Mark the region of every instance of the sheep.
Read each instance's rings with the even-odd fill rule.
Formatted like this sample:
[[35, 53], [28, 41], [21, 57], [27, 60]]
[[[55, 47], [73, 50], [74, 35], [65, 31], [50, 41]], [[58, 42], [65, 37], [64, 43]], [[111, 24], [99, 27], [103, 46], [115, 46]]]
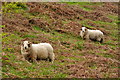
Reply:
[[28, 48], [27, 43], [28, 45], [28, 41], [24, 41], [23, 44], [21, 41], [21, 52], [23, 59], [27, 61], [29, 64], [28, 59], [29, 61], [29, 56], [30, 56], [26, 50]]
[[87, 27], [82, 27], [81, 30], [80, 35], [82, 39], [87, 39], [88, 41], [88, 39], [96, 41], [99, 41], [101, 44], [103, 41], [104, 36], [103, 32], [102, 32], [99, 30], [92, 30], [85, 28]]
[[53, 51], [53, 47], [48, 43], [43, 43], [33, 44], [27, 41], [22, 42], [25, 43], [24, 46], [25, 52], [29, 53], [28, 54], [28, 57], [31, 58], [32, 61], [36, 63], [37, 63], [37, 60], [35, 59], [49, 59], [49, 61], [51, 61], [53, 63], [55, 55], [54, 55]]

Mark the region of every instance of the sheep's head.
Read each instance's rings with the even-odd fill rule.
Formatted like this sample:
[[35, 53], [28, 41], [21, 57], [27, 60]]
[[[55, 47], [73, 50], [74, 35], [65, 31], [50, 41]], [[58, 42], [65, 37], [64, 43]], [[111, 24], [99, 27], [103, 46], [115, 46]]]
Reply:
[[24, 41], [22, 44], [24, 50], [27, 51], [31, 46], [31, 42], [27, 41]]
[[87, 30], [87, 28], [86, 27], [82, 27], [81, 30], [82, 32], [86, 32]]
[[86, 27], [82, 27], [80, 32], [80, 36], [84, 39], [84, 37], [87, 33], [88, 29]]

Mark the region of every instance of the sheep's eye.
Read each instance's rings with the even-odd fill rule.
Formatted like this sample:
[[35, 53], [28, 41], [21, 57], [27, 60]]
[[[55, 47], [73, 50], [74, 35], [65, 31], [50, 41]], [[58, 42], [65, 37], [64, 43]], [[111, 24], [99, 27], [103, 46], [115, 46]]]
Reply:
[[30, 44], [28, 44], [28, 47], [30, 47]]

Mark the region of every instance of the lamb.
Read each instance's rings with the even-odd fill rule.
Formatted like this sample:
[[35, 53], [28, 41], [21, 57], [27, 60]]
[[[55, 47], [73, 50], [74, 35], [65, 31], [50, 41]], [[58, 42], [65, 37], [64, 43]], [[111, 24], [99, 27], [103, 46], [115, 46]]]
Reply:
[[[36, 63], [37, 63], [37, 59], [49, 59], [49, 61], [51, 61], [53, 63], [55, 55], [54, 55], [53, 51], [53, 47], [48, 43], [43, 43], [33, 44], [27, 41], [25, 41], [24, 40], [23, 45], [24, 43], [23, 48], [25, 52], [24, 54], [27, 54], [27, 56], [24, 56], [27, 60], [30, 58], [31, 58], [32, 61]], [[20, 52], [23, 54], [23, 51]], [[25, 57], [30, 57], [28, 58]]]
[[104, 36], [103, 32], [102, 32], [99, 30], [92, 30], [85, 28], [87, 27], [82, 27], [81, 30], [80, 34], [81, 38], [89, 40], [88, 39], [96, 41], [99, 41], [101, 44], [103, 41]]

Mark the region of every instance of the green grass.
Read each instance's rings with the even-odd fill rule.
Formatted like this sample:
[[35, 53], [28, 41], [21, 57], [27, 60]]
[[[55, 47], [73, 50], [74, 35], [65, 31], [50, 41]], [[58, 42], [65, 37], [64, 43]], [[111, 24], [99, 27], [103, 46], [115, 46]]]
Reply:
[[[115, 48], [118, 47], [113, 43], [116, 41], [108, 40], [110, 41], [106, 41], [103, 45], [108, 45]], [[117, 44], [117, 41], [116, 42]]]
[[35, 16], [42, 19], [48, 22], [49, 23], [51, 23], [51, 20], [49, 16], [48, 15], [44, 15], [40, 14], [41, 15]]
[[47, 15], [44, 15], [39, 12], [36, 12], [32, 13], [23, 13], [23, 15], [29, 19], [34, 19], [34, 18], [43, 20], [47, 22], [48, 23], [52, 23], [52, 19]]
[[24, 35], [23, 33], [16, 31], [14, 31], [14, 34], [18, 35], [18, 36], [23, 34]]
[[109, 73], [104, 73], [104, 77], [107, 78], [109, 78], [110, 73], [109, 75]]
[[82, 53], [78, 52], [79, 53], [75, 53], [72, 55], [79, 56], [84, 56], [86, 54]]
[[[18, 62], [17, 63], [15, 55], [11, 54], [8, 54], [2, 57], [7, 58], [7, 60], [3, 60], [3, 63], [6, 64], [2, 70], [2, 71], [6, 73], [6, 72], [21, 78], [31, 77], [35, 77], [42, 76], [40, 77], [44, 76], [42, 77], [49, 75], [47, 76], [52, 76], [52, 73], [54, 76], [54, 74], [53, 70], [59, 67], [55, 65], [54, 65], [43, 67], [42, 66], [46, 65], [47, 64], [49, 63], [43, 63], [42, 62], [41, 67], [40, 67], [39, 68], [37, 64], [28, 65], [24, 62], [20, 63], [20, 61]], [[9, 77], [5, 75], [4, 75], [3, 77]], [[57, 76], [60, 74], [55, 74]], [[59, 75], [62, 76], [62, 73]], [[31, 74], [32, 72], [32, 76]]]
[[98, 53], [93, 50], [89, 50], [89, 54], [97, 55], [107, 58], [115, 58], [115, 56], [109, 53], [105, 50], [104, 49], [100, 49], [100, 53], [99, 51]]
[[10, 2], [12, 3], [4, 3], [3, 7], [2, 5], [3, 13], [22, 13], [26, 11], [24, 10], [28, 10], [27, 5], [24, 3], [14, 2], [16, 3]]
[[[2, 36], [2, 42], [6, 43], [4, 44], [10, 44], [8, 43], [14, 42], [21, 39], [22, 39], [19, 35], [15, 34], [4, 33], [3, 31]], [[16, 40], [16, 39], [17, 39], [18, 40]]]
[[14, 49], [12, 48], [4, 48], [3, 51], [5, 52], [9, 52], [14, 53]]
[[35, 17], [35, 16], [40, 14], [40, 12], [33, 12], [35, 13], [30, 13], [31, 15]]
[[[2, 71], [6, 73], [6, 72], [16, 76], [20, 76], [21, 72], [20, 73], [17, 69], [16, 71], [17, 68], [15, 64], [16, 62], [16, 56], [11, 52], [7, 52], [7, 54], [1, 57], [3, 57], [2, 63], [3, 61], [4, 65], [4, 68], [3, 66]], [[3, 75], [3, 77], [9, 77], [7, 75]], [[5, 66], [5, 64], [6, 64], [6, 65]], [[14, 66], [13, 67], [13, 65], [14, 65]], [[22, 78], [22, 75], [21, 76]]]
[[89, 19], [84, 19], [86, 20], [79, 21], [79, 23], [86, 27], [90, 28], [94, 28], [94, 26], [92, 26], [88, 25], [88, 21], [92, 21]]
[[115, 22], [110, 23], [110, 22], [97, 21], [91, 21], [94, 23], [102, 26], [103, 25], [108, 25], [116, 27], [118, 26], [114, 24]]
[[118, 16], [114, 15], [108, 15], [108, 18], [112, 19], [113, 21], [114, 19], [114, 22], [118, 21]]
[[11, 62], [15, 62], [14, 59], [15, 61], [16, 57], [13, 53], [7, 52], [9, 53], [3, 56], [3, 57], [7, 59], [4, 61]]
[[91, 11], [93, 9], [85, 7], [79, 7], [81, 8], [85, 11]]
[[38, 37], [34, 35], [30, 35], [26, 34], [27, 35], [22, 36], [22, 38], [36, 38]]
[[76, 21], [81, 24], [82, 24], [82, 25], [90, 28], [94, 28], [96, 26], [92, 26], [88, 25], [88, 21], [89, 21], [100, 26], [102, 28], [106, 28], [104, 27], [109, 26], [115, 29], [119, 27], [117, 26], [116, 22], [113, 21], [112, 23], [108, 22], [98, 21], [93, 21], [89, 19], [85, 19], [85, 20], [80, 21]]
[[33, 26], [33, 29], [36, 30], [41, 30], [41, 28], [37, 26]]
[[[4, 72], [10, 73], [12, 75], [16, 76], [20, 78], [23, 78], [28, 77], [26, 74], [30, 73], [24, 69], [23, 69], [19, 67], [7, 65], [5, 65], [2, 70]], [[3, 75], [3, 77], [13, 77], [11, 76]], [[20, 69], [21, 69], [21, 71], [17, 70]]]
[[113, 55], [106, 53], [108, 54], [104, 53], [94, 53], [97, 55], [102, 56], [108, 58], [114, 58], [114, 56]]
[[5, 25], [0, 25], [0, 29], [1, 28], [5, 27]]
[[110, 34], [110, 36], [111, 36], [116, 39], [117, 37], [118, 39], [119, 32], [118, 34], [118, 29], [113, 29]]
[[94, 65], [94, 66], [89, 67], [92, 69], [97, 69], [97, 66]]
[[55, 75], [55, 78], [66, 78], [68, 75], [69, 74], [65, 74], [60, 72], [60, 73]]
[[44, 67], [40, 69], [39, 75], [42, 76], [51, 76], [49, 75], [53, 76], [50, 74], [53, 74], [52, 70], [50, 70], [54, 68]]
[[83, 43], [85, 42], [83, 41], [77, 41], [79, 42], [75, 42], [75, 49], [79, 49], [80, 50], [84, 49]]
[[[16, 76], [17, 77], [23, 78], [28, 77], [33, 77], [33, 75], [35, 75], [37, 76], [35, 77], [42, 76], [40, 77], [44, 76], [42, 77], [49, 76], [53, 76], [57, 78], [58, 77], [63, 77], [63, 78], [67, 76], [68, 75], [61, 72], [60, 74], [54, 74], [54, 72], [50, 70], [54, 70], [55, 68], [59, 68], [57, 66], [53, 65], [50, 66], [45, 68], [44, 66], [44, 68], [40, 68], [40, 70], [38, 73], [36, 68], [34, 63], [33, 65], [32, 63], [32, 66], [28, 66], [25, 68], [26, 65], [23, 66], [25, 67], [21, 66], [24, 64], [23, 61], [21, 65], [18, 65], [22, 71], [18, 70], [17, 70], [16, 66], [11, 66], [11, 68], [9, 64], [5, 66], [9, 66], [7, 67], [4, 66], [3, 71], [5, 74], [6, 72], [11, 74], [12, 75]], [[20, 40], [20, 39], [28, 37], [31, 38], [36, 38], [36, 36], [27, 34], [28, 35], [26, 35], [21, 38], [18, 36], [16, 36], [21, 34], [18, 32], [13, 32], [17, 34], [16, 35], [12, 34], [6, 37], [4, 36], [9, 35], [7, 33], [3, 33], [4, 38], [3, 39], [4, 42], [8, 41], [8, 43], [11, 41], [15, 40], [16, 38]], [[14, 54], [8, 54], [3, 57], [9, 59], [7, 60], [3, 60], [4, 63], [12, 63], [10, 62], [15, 63], [17, 62], [19, 64], [20, 64], [18, 60], [18, 62], [14, 59], [16, 59]], [[2, 50], [5, 52], [14, 53], [14, 49], [13, 48], [9, 48], [7, 47]], [[33, 74], [32, 76], [29, 72], [33, 72]], [[2, 77], [10, 77], [6, 75], [5, 75]], [[40, 29], [35, 27], [36, 30], [38, 30]], [[6, 70], [6, 68], [9, 68], [9, 70]], [[39, 30], [44, 33], [46, 32]], [[51, 75], [52, 74], [54, 75]]]
[[101, 5], [103, 3], [99, 3], [87, 2], [66, 2], [67, 4], [76, 5], [82, 5], [80, 6], [89, 5]]
[[87, 2], [66, 2], [67, 4], [72, 5], [79, 5], [81, 9], [83, 9], [85, 11], [91, 11], [95, 9], [93, 9], [88, 7], [84, 7], [87, 5], [91, 6], [95, 5], [99, 6], [100, 4], [100, 6], [104, 3], [99, 3]]
[[61, 22], [64, 24], [67, 24], [71, 22], [71, 20], [66, 20]]
[[[16, 68], [11, 66], [10, 69], [9, 73], [10, 72], [12, 74], [17, 75], [17, 76], [22, 78], [23, 76], [22, 72], [23, 73], [24, 72], [17, 71]], [[24, 76], [25, 78], [25, 75]]]
[[78, 58], [74, 57], [70, 57], [67, 59], [78, 61], [84, 61], [86, 59], [82, 58]]

